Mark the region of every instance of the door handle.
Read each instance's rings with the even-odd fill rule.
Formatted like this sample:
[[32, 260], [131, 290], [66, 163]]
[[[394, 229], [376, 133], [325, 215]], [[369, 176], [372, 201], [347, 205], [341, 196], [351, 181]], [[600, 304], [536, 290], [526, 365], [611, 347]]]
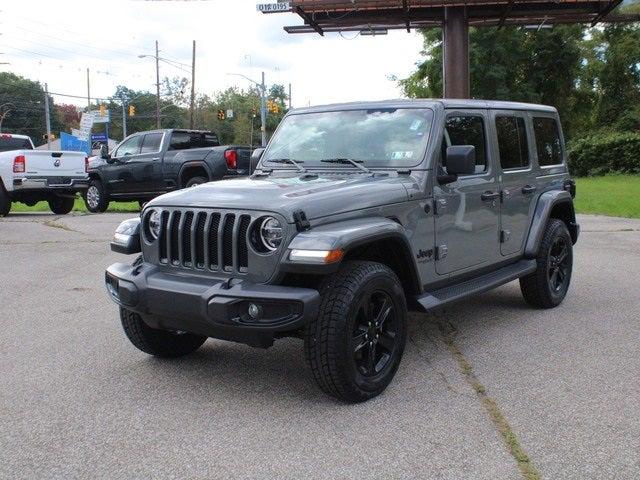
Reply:
[[152, 160], [155, 161], [160, 160], [160, 157], [152, 157], [151, 161]]
[[481, 194], [481, 200], [484, 201], [491, 201], [495, 200], [500, 197], [500, 193], [498, 192], [487, 191]]
[[534, 193], [537, 189], [537, 187], [535, 186], [530, 185], [526, 185], [522, 187], [522, 194], [529, 194]]

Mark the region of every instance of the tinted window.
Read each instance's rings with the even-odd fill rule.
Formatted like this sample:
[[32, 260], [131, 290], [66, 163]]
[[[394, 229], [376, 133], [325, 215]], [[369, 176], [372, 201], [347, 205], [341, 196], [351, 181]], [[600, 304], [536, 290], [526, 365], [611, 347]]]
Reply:
[[[481, 173], [487, 170], [486, 150], [484, 122], [482, 117], [478, 116], [453, 116], [447, 118], [445, 137], [443, 144], [443, 153], [446, 153], [446, 146], [472, 145], [475, 147], [476, 163], [476, 173]], [[443, 154], [443, 165], [446, 169], [446, 156]]]
[[171, 150], [182, 150], [195, 148], [199, 148], [219, 146], [218, 138], [214, 134], [203, 132], [173, 132], [171, 136], [171, 140], [169, 148]]
[[140, 152], [140, 145], [142, 136], [138, 135], [125, 140], [116, 150], [114, 156], [119, 157], [137, 154]]
[[533, 124], [536, 143], [538, 161], [540, 166], [554, 165], [561, 164], [563, 160], [561, 141], [559, 133], [559, 129], [556, 121], [552, 118], [538, 117], [533, 117]]
[[163, 133], [151, 133], [145, 135], [143, 140], [141, 149], [141, 153], [149, 153], [158, 152], [160, 149]]
[[32, 148], [31, 142], [27, 139], [22, 138], [18, 138], [7, 135], [0, 135], [0, 152], [15, 150], [31, 150]]
[[500, 162], [503, 169], [518, 168], [529, 166], [529, 157], [525, 123], [523, 117], [507, 116], [497, 116], [495, 120], [498, 142]]

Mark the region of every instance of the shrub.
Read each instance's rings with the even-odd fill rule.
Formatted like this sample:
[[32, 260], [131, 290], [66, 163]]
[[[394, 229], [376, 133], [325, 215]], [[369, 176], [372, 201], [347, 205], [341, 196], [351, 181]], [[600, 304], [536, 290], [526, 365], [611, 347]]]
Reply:
[[574, 176], [593, 176], [613, 173], [640, 174], [640, 133], [602, 133], [572, 141], [568, 148], [568, 159], [570, 171]]

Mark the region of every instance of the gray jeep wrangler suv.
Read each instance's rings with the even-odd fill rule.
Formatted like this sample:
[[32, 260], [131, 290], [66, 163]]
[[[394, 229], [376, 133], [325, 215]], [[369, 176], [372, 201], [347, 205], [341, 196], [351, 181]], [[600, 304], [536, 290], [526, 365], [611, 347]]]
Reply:
[[327, 393], [348, 402], [364, 401], [381, 393], [391, 381], [399, 365], [406, 342], [408, 310], [428, 311], [519, 278], [524, 300], [537, 309], [559, 306], [567, 292], [572, 272], [572, 248], [579, 234], [572, 200], [576, 188], [568, 174], [562, 133], [556, 109], [545, 106], [514, 103], [462, 100], [401, 100], [334, 105], [293, 110], [285, 116], [266, 149], [253, 152], [259, 162], [252, 177], [214, 182], [157, 197], [144, 208], [139, 219], [126, 220], [117, 229], [111, 249], [126, 254], [142, 253], [133, 263], [115, 263], [106, 270], [106, 285], [110, 296], [118, 304], [125, 333], [136, 347], [152, 356], [177, 357], [195, 351], [209, 336], [267, 348], [278, 338], [295, 337], [303, 339], [306, 359], [318, 386]]

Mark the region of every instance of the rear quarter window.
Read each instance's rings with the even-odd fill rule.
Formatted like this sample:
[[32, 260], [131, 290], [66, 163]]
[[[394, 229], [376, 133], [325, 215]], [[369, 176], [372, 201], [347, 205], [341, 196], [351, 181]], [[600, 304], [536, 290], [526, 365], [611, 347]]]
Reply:
[[562, 144], [557, 121], [553, 118], [545, 117], [533, 117], [533, 127], [536, 145], [538, 162], [540, 166], [558, 165], [563, 163], [563, 159]]

